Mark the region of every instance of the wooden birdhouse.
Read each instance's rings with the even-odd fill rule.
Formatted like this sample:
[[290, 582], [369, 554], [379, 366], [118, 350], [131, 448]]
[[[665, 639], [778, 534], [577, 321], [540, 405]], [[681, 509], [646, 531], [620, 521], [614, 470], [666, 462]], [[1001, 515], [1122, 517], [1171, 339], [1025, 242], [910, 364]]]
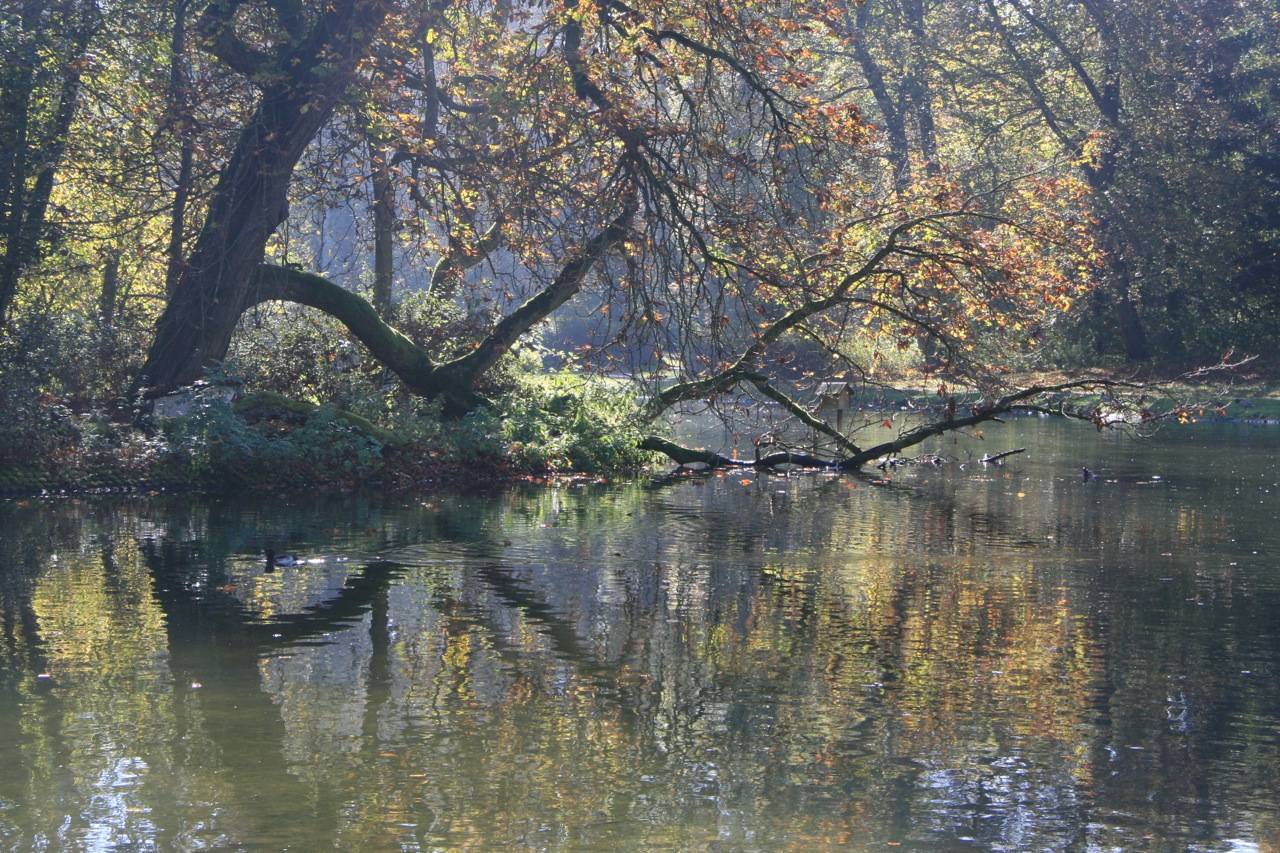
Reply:
[[842, 381], [829, 381], [818, 384], [817, 393], [817, 402], [815, 408], [815, 414], [827, 422], [832, 423], [838, 431], [842, 431], [844, 422], [852, 409], [854, 392], [853, 387], [850, 383]]

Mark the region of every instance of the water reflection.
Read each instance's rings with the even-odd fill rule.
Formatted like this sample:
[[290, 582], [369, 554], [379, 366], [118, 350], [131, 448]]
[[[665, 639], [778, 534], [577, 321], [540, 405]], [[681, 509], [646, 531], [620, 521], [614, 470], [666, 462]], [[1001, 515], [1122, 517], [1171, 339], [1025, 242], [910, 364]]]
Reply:
[[[1280, 583], [1275, 561], [1276, 440], [1267, 431], [1199, 430], [1139, 446], [1069, 428], [1018, 424], [1031, 453], [1004, 468], [906, 472], [887, 488], [836, 478], [722, 478], [659, 489], [625, 485], [393, 503], [298, 498], [197, 500], [180, 497], [1, 504], [0, 841], [12, 848], [262, 848], [641, 847], [752, 849], [850, 847], [1053, 849], [1088, 847], [1223, 848], [1280, 843]], [[263, 548], [291, 549], [310, 560], [268, 573]], [[1104, 473], [1097, 483], [1079, 480], [1080, 460]]]

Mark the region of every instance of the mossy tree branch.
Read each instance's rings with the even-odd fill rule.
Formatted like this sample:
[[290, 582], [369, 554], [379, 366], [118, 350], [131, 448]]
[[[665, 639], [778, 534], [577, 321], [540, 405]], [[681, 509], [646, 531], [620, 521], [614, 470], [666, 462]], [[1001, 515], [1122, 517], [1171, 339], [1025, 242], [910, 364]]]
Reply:
[[431, 397], [435, 392], [434, 377], [436, 366], [424, 350], [381, 318], [370, 302], [322, 276], [289, 267], [265, 264], [259, 267], [252, 292], [250, 305], [273, 300], [289, 301], [317, 309], [341, 321], [370, 351], [373, 356], [389, 368], [413, 391]]
[[621, 214], [587, 242], [564, 266], [551, 283], [498, 322], [489, 335], [467, 354], [439, 367], [438, 373], [452, 383], [470, 386], [489, 369], [531, 328], [546, 318], [580, 291], [583, 283], [592, 269], [613, 247], [624, 239], [635, 210], [634, 205], [629, 203]]
[[370, 350], [373, 356], [396, 374], [413, 393], [432, 399], [443, 398], [446, 412], [459, 416], [482, 402], [474, 389], [479, 379], [532, 327], [539, 323], [579, 292], [590, 271], [626, 234], [635, 207], [629, 206], [574, 254], [548, 286], [499, 321], [489, 334], [467, 353], [448, 362], [436, 363], [425, 350], [381, 318], [372, 303], [322, 276], [287, 266], [260, 264], [245, 309], [261, 302], [274, 300], [287, 301], [315, 308], [337, 319]]

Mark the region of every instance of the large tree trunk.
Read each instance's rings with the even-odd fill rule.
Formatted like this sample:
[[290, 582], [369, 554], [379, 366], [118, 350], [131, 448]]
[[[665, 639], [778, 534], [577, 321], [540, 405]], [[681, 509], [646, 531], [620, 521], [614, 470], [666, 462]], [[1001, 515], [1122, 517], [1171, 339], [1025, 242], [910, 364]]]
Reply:
[[288, 192], [293, 170], [303, 151], [332, 112], [334, 94], [318, 105], [321, 96], [305, 87], [289, 89], [282, 86], [266, 90], [255, 113], [241, 133], [236, 146], [215, 188], [209, 214], [162, 316], [139, 383], [157, 389], [169, 389], [198, 380], [206, 368], [223, 360], [239, 317], [248, 304], [255, 273], [264, 256], [266, 242], [287, 215]]
[[214, 188], [209, 212], [162, 316], [136, 387], [165, 390], [199, 379], [205, 369], [222, 361], [241, 313], [250, 302], [255, 272], [263, 260], [267, 241], [287, 215], [288, 193], [294, 167], [347, 88], [351, 73], [368, 50], [390, 5], [386, 0], [329, 0], [308, 30], [301, 16], [288, 14], [289, 3], [275, 7], [285, 32], [270, 50], [242, 41], [235, 22], [238, 1], [206, 5], [198, 24], [210, 48], [229, 66], [262, 86], [262, 94]]

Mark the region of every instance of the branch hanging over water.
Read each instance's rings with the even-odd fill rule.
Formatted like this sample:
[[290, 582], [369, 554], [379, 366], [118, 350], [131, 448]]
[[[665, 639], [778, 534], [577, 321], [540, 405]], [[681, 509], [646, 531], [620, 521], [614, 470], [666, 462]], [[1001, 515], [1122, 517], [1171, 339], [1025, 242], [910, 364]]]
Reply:
[[[1089, 419], [1098, 429], [1155, 422], [1184, 415], [1193, 406], [1179, 405], [1164, 413], [1156, 414], [1141, 408], [1142, 398], [1136, 401], [1113, 400], [1109, 407], [1097, 404], [1088, 415], [1060, 404], [1055, 408], [1049, 405], [1050, 399], [1060, 394], [1098, 392], [1113, 396], [1116, 391], [1148, 391], [1157, 386], [1145, 383], [1110, 378], [1090, 378], [1054, 384], [1037, 385], [1011, 392], [990, 403], [979, 404], [966, 417], [951, 417], [918, 426], [902, 433], [896, 438], [839, 458], [823, 458], [806, 454], [783, 452], [771, 454], [756, 461], [731, 459], [715, 452], [685, 447], [665, 439], [650, 436], [641, 443], [641, 449], [662, 453], [680, 465], [702, 464], [710, 468], [751, 468], [768, 469], [785, 466], [855, 471], [880, 458], [894, 455], [939, 435], [998, 420], [1001, 415], [1016, 412], [1053, 413], [1063, 416]], [[983, 460], [994, 461], [1022, 451], [1014, 450]], [[749, 372], [738, 374], [742, 379], [753, 381]]]

